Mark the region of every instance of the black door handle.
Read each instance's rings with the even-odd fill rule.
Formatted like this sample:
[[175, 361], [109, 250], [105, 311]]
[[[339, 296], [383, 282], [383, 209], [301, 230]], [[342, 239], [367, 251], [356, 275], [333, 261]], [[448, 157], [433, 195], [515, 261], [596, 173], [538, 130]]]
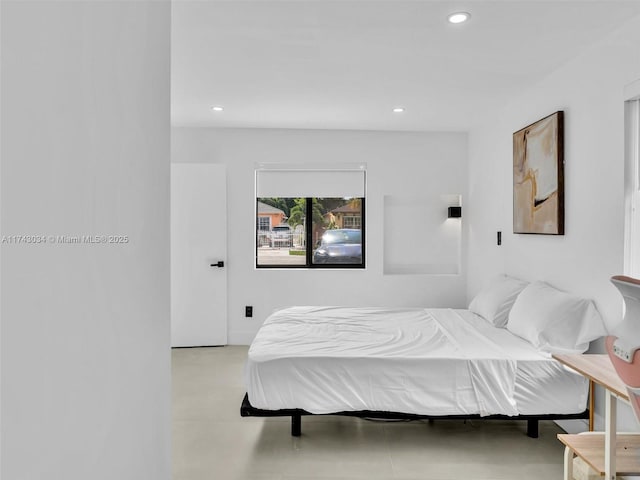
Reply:
[[217, 267], [222, 268], [224, 267], [224, 261], [219, 261], [216, 263], [214, 263], [209, 266], [213, 267]]

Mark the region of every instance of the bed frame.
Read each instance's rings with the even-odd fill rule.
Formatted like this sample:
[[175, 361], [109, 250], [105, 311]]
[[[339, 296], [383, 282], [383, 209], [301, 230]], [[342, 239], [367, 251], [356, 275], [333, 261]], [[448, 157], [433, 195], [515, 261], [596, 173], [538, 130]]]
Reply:
[[[400, 420], [410, 420], [463, 419], [488, 419], [527, 420], [527, 437], [539, 438], [538, 420], [581, 419], [590, 419], [588, 408], [584, 412], [573, 414], [524, 415], [515, 416], [499, 415], [482, 416], [478, 415], [459, 415], [437, 416], [422, 415], [394, 412], [372, 411], [345, 411], [321, 415], [334, 415], [364, 418]], [[251, 405], [248, 398], [248, 394], [245, 394], [240, 410], [241, 417], [272, 417], [291, 416], [291, 435], [297, 437], [301, 435], [302, 425], [302, 416], [316, 415], [300, 409], [265, 410], [256, 408]]]

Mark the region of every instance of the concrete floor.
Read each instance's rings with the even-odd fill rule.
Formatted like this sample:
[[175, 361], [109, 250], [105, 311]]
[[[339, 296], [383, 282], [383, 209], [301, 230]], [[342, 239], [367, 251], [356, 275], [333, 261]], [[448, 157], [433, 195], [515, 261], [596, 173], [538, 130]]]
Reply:
[[437, 421], [432, 424], [425, 422], [377, 422], [345, 417], [303, 417], [301, 438], [290, 437], [290, 419], [241, 418], [238, 411], [245, 392], [242, 373], [248, 347], [232, 347], [173, 349], [173, 480], [341, 480], [364, 479], [446, 480], [450, 479], [497, 480], [507, 479], [528, 480], [562, 479], [563, 448], [555, 435], [563, 431], [552, 422], [540, 422], [540, 439], [526, 437], [526, 421]]

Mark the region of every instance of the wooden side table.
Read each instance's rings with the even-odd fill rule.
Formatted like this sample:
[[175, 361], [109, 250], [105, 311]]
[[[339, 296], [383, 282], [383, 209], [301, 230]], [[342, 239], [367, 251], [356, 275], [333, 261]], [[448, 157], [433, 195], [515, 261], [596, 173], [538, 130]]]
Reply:
[[[629, 403], [626, 387], [617, 374], [607, 354], [576, 355], [552, 355], [555, 359], [589, 379], [591, 384], [597, 384], [602, 386], [606, 391], [605, 418], [605, 431], [574, 435], [570, 434], [559, 434], [558, 439], [565, 445], [564, 474], [565, 480], [573, 480], [573, 458], [574, 454], [580, 457], [597, 472], [608, 480], [615, 480], [618, 473], [622, 475], [640, 475], [640, 434], [617, 434], [616, 428], [617, 408], [616, 398]], [[590, 430], [592, 427], [593, 413], [590, 412]], [[593, 387], [590, 394], [593, 399]]]

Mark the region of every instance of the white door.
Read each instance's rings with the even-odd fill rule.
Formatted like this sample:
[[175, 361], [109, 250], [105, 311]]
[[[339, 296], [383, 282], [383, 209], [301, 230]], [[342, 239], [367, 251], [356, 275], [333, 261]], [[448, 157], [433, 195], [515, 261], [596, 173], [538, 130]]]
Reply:
[[226, 170], [224, 165], [210, 164], [185, 164], [171, 164], [171, 346], [176, 347], [225, 345], [227, 341], [226, 235]]

